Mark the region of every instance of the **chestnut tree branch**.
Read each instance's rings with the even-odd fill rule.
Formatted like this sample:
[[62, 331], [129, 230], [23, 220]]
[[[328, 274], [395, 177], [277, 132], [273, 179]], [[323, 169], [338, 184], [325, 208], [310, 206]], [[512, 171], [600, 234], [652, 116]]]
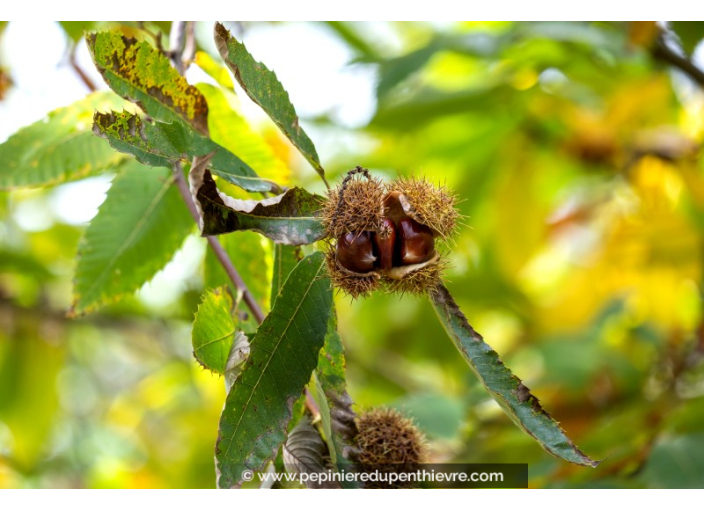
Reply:
[[701, 69], [689, 59], [677, 53], [669, 47], [661, 33], [657, 38], [651, 50], [651, 53], [655, 59], [666, 63], [678, 69], [687, 75], [701, 87], [704, 88], [704, 70]]
[[77, 46], [74, 42], [69, 51], [68, 60], [71, 67], [81, 80], [84, 84], [91, 92], [95, 92], [97, 88], [93, 81], [91, 79], [80, 66], [77, 61], [76, 56], [76, 52]]

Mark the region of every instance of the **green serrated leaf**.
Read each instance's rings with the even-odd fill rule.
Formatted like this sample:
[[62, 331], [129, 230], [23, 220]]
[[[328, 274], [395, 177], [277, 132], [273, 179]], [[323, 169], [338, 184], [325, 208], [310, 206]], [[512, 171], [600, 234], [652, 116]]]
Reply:
[[244, 162], [235, 155], [206, 137], [182, 124], [153, 122], [128, 112], [117, 112], [101, 113], [97, 112], [93, 119], [93, 130], [95, 134], [106, 139], [115, 150], [134, 156], [140, 162], [150, 166], [171, 168], [176, 161], [190, 160], [194, 157], [215, 152], [210, 162], [214, 174], [237, 186], [249, 191], [271, 191], [276, 188], [272, 183], [261, 178]]
[[113, 150], [102, 141], [95, 138], [91, 132], [91, 120], [95, 110], [107, 110], [118, 107], [124, 102], [112, 93], [104, 91], [91, 94], [71, 105], [53, 111], [44, 119], [21, 129], [0, 146], [0, 159], [3, 163], [0, 169], [0, 189], [5, 190], [29, 186], [54, 185], [63, 182], [78, 179], [116, 166], [124, 157]]
[[233, 73], [235, 78], [252, 100], [262, 108], [309, 162], [325, 182], [324, 171], [313, 143], [300, 125], [298, 117], [286, 91], [278, 80], [275, 74], [264, 65], [254, 60], [243, 44], [237, 41], [221, 23], [215, 23], [215, 43], [226, 64]]
[[599, 464], [582, 453], [571, 441], [557, 423], [541, 406], [537, 398], [531, 394], [529, 389], [501, 362], [498, 355], [471, 326], [446, 288], [442, 285], [431, 296], [435, 310], [446, 331], [481, 382], [491, 395], [517, 425], [537, 441], [547, 452], [576, 464], [595, 467]]
[[74, 301], [71, 314], [80, 314], [92, 311], [100, 305], [112, 301], [139, 288], [165, 266], [193, 229], [193, 221], [176, 188], [172, 185], [174, 178], [170, 171], [151, 169], [133, 161], [125, 164], [113, 182], [106, 199], [87, 229], [80, 244], [74, 284]]
[[247, 469], [257, 470], [274, 457], [278, 449], [285, 440], [294, 402], [299, 398], [317, 364], [319, 351], [324, 343], [332, 300], [332, 290], [328, 279], [324, 277], [324, 256], [322, 252], [316, 252], [300, 262], [285, 283], [272, 311], [263, 322], [253, 340], [250, 354], [241, 373], [229, 393], [220, 422], [218, 439], [215, 450], [218, 473], [218, 487], [225, 488], [240, 486], [243, 472]]
[[233, 308], [233, 300], [225, 285], [206, 291], [195, 315], [192, 331], [192, 339], [193, 353], [197, 361], [204, 367], [211, 371], [221, 375], [225, 373], [227, 363], [235, 332], [235, 322], [232, 316]]
[[270, 301], [272, 306], [285, 281], [291, 272], [302, 258], [303, 255], [300, 247], [289, 246], [276, 243], [274, 246], [274, 262]]
[[192, 175], [197, 172], [195, 162], [190, 179], [192, 184], [200, 180], [195, 193], [202, 212], [202, 235], [219, 235], [242, 230], [253, 230], [279, 243], [294, 245], [310, 244], [322, 238], [325, 233], [319, 213], [322, 207], [323, 198], [309, 193], [301, 188], [292, 188], [281, 194], [261, 201], [233, 199], [219, 192], [209, 170], [204, 170], [201, 179]]
[[194, 127], [200, 134], [208, 136], [207, 120], [208, 110], [206, 101], [202, 94], [172, 67], [166, 55], [151, 46], [148, 42], [126, 37], [118, 32], [109, 31], [87, 34], [86, 41], [96, 66], [106, 82], [116, 93], [138, 105], [153, 118], [163, 122], [179, 122]]

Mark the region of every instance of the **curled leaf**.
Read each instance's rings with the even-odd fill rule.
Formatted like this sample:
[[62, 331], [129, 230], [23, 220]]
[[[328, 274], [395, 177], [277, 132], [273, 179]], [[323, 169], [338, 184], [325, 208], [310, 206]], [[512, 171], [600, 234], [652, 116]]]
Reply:
[[292, 188], [281, 194], [261, 200], [245, 200], [235, 199], [219, 191], [207, 166], [212, 155], [194, 159], [189, 179], [190, 187], [202, 217], [202, 235], [219, 235], [241, 230], [253, 230], [281, 244], [296, 245], [310, 244], [324, 237], [325, 233], [319, 214], [323, 200], [320, 196], [311, 194], [301, 188]]
[[[314, 474], [332, 473], [326, 465], [326, 446], [317, 429], [312, 425], [309, 417], [305, 415], [290, 433], [283, 449], [283, 456], [285, 468], [289, 473], [304, 474]], [[307, 480], [306, 485], [308, 489], [329, 488], [341, 488], [337, 482], [329, 481], [317, 481]]]
[[244, 362], [246, 361], [250, 353], [250, 343], [249, 339], [245, 333], [241, 331], [237, 331], [229, 353], [225, 369], [225, 376], [226, 388], [228, 392], [242, 371]]

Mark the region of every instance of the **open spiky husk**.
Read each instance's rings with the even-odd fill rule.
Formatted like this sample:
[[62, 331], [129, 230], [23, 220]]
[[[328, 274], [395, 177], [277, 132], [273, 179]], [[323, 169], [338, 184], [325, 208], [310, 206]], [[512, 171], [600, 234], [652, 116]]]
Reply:
[[323, 225], [327, 228], [328, 236], [336, 239], [349, 232], [376, 231], [380, 228], [383, 212], [383, 199], [385, 192], [385, 185], [377, 178], [368, 178], [360, 174], [350, 176], [339, 186], [328, 191], [328, 198], [322, 212]]
[[413, 266], [404, 266], [394, 269], [403, 274], [393, 278], [388, 275], [384, 275], [383, 280], [384, 287], [388, 292], [393, 293], [420, 295], [435, 291], [442, 281], [442, 276], [448, 265], [447, 261], [438, 253], [432, 259], [422, 264], [418, 264]]
[[353, 298], [364, 297], [369, 296], [372, 292], [380, 287], [381, 281], [380, 276], [377, 272], [373, 272], [366, 274], [360, 274], [352, 272], [344, 268], [337, 262], [335, 244], [330, 244], [325, 251], [328, 276], [331, 280], [334, 287], [339, 289]]
[[401, 201], [405, 213], [420, 223], [429, 227], [445, 241], [452, 236], [456, 227], [459, 215], [455, 207], [456, 197], [443, 186], [436, 186], [426, 179], [408, 178], [400, 178], [387, 184], [388, 195], [396, 195]]
[[[388, 473], [415, 472], [420, 468], [421, 464], [427, 461], [427, 445], [425, 437], [415, 425], [412, 420], [404, 416], [398, 410], [385, 408], [376, 408], [364, 413], [358, 418], [357, 425], [359, 432], [356, 438], [356, 443], [359, 449], [358, 463], [363, 471], [371, 472], [375, 471]], [[405, 481], [399, 481], [393, 485], [389, 485], [384, 481], [370, 481], [365, 483], [365, 488], [412, 488], [416, 483]]]

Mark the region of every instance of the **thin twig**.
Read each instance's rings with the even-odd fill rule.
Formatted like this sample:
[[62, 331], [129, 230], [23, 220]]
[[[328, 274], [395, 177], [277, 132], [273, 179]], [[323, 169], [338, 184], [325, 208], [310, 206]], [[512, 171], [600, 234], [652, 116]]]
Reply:
[[704, 71], [697, 66], [689, 59], [677, 53], [669, 47], [662, 33], [657, 38], [651, 50], [653, 57], [667, 63], [683, 72], [699, 85], [700, 87], [704, 88]]
[[[252, 313], [259, 324], [264, 320], [265, 316], [256, 300], [239, 274], [226, 251], [217, 238], [213, 236], [207, 236], [206, 238], [213, 252], [237, 290], [242, 293], [243, 300]], [[183, 173], [181, 163], [177, 162], [174, 166], [175, 183], [192, 216], [197, 224], [200, 224], [200, 215], [193, 200], [191, 193]]]
[[183, 62], [185, 63], [186, 67], [192, 63], [195, 59], [196, 50], [195, 27], [195, 21], [188, 21], [186, 25], [186, 31], [184, 47], [182, 57]]
[[174, 21], [172, 24], [169, 38], [170, 42], [169, 57], [172, 63], [182, 76], [185, 72], [185, 68], [183, 58], [183, 53], [186, 41], [186, 21]]
[[69, 63], [71, 67], [81, 80], [91, 92], [95, 92], [97, 88], [95, 84], [80, 66], [76, 59], [76, 51], [77, 45], [73, 44], [69, 51]]

